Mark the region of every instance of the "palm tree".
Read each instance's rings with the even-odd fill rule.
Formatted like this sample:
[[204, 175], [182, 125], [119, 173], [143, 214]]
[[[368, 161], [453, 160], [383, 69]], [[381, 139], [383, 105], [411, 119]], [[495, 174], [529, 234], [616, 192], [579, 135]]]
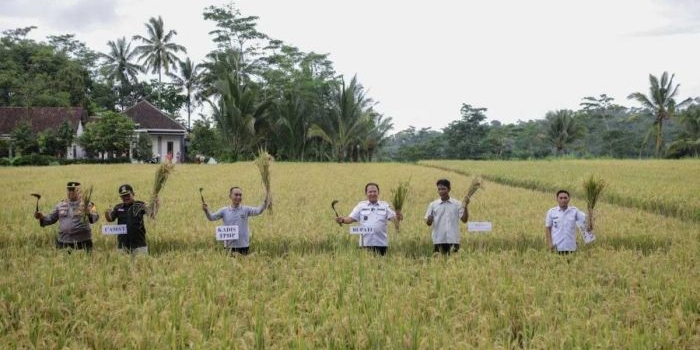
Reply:
[[143, 72], [142, 67], [132, 62], [137, 54], [137, 51], [131, 49], [131, 42], [127, 42], [123, 36], [116, 41], [108, 41], [109, 50], [109, 54], [100, 53], [100, 57], [105, 61], [104, 69], [107, 77], [109, 80], [118, 82], [122, 85], [126, 86], [137, 81], [137, 74]]
[[344, 79], [336, 85], [333, 98], [333, 104], [330, 117], [321, 125], [314, 123], [310, 128], [308, 134], [308, 138], [313, 138], [318, 137], [330, 145], [338, 162], [341, 162], [347, 158], [348, 152], [358, 147], [362, 140], [362, 136], [366, 134], [371, 128], [371, 124], [372, 120], [371, 115], [372, 111], [371, 108], [374, 104], [373, 100], [366, 97], [363, 87], [357, 82], [357, 78], [355, 75], [347, 86]]
[[374, 154], [388, 139], [387, 134], [393, 127], [392, 121], [391, 117], [384, 118], [384, 115], [376, 113], [372, 113], [371, 128], [369, 132], [365, 136], [362, 142], [362, 147], [367, 157], [367, 161], [371, 162]]
[[639, 92], [629, 94], [628, 99], [632, 99], [637, 101], [645, 108], [653, 112], [654, 120], [653, 126], [656, 128], [656, 142], [655, 153], [656, 157], [660, 157], [663, 140], [662, 130], [664, 121], [668, 120], [674, 116], [677, 109], [693, 101], [689, 98], [680, 103], [676, 103], [675, 98], [680, 84], [673, 86], [673, 79], [675, 74], [671, 75], [670, 80], [667, 72], [663, 72], [660, 82], [656, 76], [649, 75], [650, 84], [649, 97]]
[[574, 112], [569, 110], [560, 110], [547, 113], [546, 117], [547, 123], [546, 135], [548, 140], [555, 146], [558, 155], [564, 154], [566, 146], [572, 143], [583, 135], [584, 129], [573, 117]]
[[186, 94], [186, 104], [188, 116], [187, 123], [188, 130], [191, 128], [191, 114], [193, 105], [196, 106], [200, 104], [202, 99], [199, 93], [201, 86], [200, 66], [192, 62], [189, 57], [185, 61], [178, 62], [180, 75], [169, 73], [167, 74], [173, 81], [174, 85], [184, 90]]
[[[181, 61], [175, 54], [179, 52], [187, 53], [185, 46], [171, 42], [173, 38], [178, 33], [174, 30], [165, 32], [162, 18], [159, 15], [158, 19], [151, 17], [146, 25], [147, 37], [136, 35], [132, 39], [142, 41], [144, 45], [139, 46], [135, 49], [139, 55], [139, 61], [145, 61], [145, 70], [150, 70], [150, 73], [158, 73], [158, 77], [159, 85], [163, 86], [161, 77], [163, 69], [167, 74], [173, 66], [174, 68], [176, 63]], [[161, 92], [162, 86], [158, 92], [158, 102], [160, 103]]]
[[237, 73], [231, 73], [224, 79], [218, 82], [217, 86], [219, 98], [216, 104], [212, 103], [213, 116], [225, 139], [229, 144], [232, 157], [235, 161], [240, 157], [253, 155], [255, 148], [265, 136], [265, 118], [267, 110], [272, 103], [265, 101], [259, 102], [257, 93], [251, 84], [243, 84]]
[[682, 131], [679, 139], [669, 144], [666, 156], [672, 158], [679, 158], [685, 156], [689, 156], [698, 157], [700, 154], [700, 106], [696, 105], [687, 109], [680, 114], [678, 119], [680, 120], [682, 127]]

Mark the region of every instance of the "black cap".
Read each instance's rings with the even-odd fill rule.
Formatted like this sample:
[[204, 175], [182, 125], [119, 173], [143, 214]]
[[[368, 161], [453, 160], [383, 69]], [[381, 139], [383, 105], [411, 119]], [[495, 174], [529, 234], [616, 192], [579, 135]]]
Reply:
[[77, 182], [72, 181], [67, 183], [67, 188], [69, 188], [70, 189], [79, 187], [81, 184], [78, 182]]
[[124, 195], [128, 194], [133, 193], [133, 188], [128, 184], [124, 184], [120, 186], [118, 191], [119, 193], [119, 195]]

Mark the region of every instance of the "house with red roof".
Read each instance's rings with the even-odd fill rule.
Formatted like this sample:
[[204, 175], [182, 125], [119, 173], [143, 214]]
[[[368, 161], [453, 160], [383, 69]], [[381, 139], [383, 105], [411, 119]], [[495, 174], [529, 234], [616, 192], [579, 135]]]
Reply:
[[[67, 120], [75, 132], [75, 136], [72, 145], [66, 149], [65, 155], [67, 159], [81, 158], [85, 157], [86, 153], [82, 147], [77, 143], [77, 139], [84, 131], [85, 125], [88, 121], [88, 113], [84, 108], [80, 107], [0, 107], [0, 140], [10, 140], [12, 132], [21, 122], [28, 121], [34, 134], [38, 134], [46, 131], [50, 129], [57, 130], [63, 121]], [[9, 157], [14, 156], [11, 144], [10, 142]]]
[[[30, 122], [34, 135], [50, 129], [56, 129], [67, 119], [76, 132], [73, 144], [66, 151], [66, 158], [70, 159], [87, 157], [87, 153], [77, 142], [78, 137], [84, 132], [86, 123], [94, 117], [88, 117], [87, 111], [80, 107], [0, 107], [0, 140], [10, 140], [12, 132], [18, 124], [26, 120]], [[186, 128], [178, 123], [147, 101], [142, 101], [122, 112], [133, 120], [136, 125], [136, 133], [138, 137], [151, 137], [152, 152], [163, 162], [169, 159], [175, 162], [184, 161]], [[14, 156], [10, 148], [10, 157]]]
[[139, 138], [147, 136], [151, 138], [152, 150], [153, 154], [163, 162], [169, 159], [178, 163], [184, 161], [185, 149], [185, 137], [187, 133], [186, 128], [178, 123], [149, 102], [144, 100], [129, 108], [122, 113], [130, 117], [136, 124], [136, 132]]

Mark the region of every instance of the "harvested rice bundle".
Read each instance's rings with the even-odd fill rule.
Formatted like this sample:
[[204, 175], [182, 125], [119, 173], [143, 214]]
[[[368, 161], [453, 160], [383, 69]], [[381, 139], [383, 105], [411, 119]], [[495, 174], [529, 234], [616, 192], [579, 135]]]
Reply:
[[599, 176], [595, 175], [592, 175], [583, 181], [583, 191], [584, 195], [587, 205], [587, 224], [586, 229], [589, 233], [593, 231], [594, 215], [594, 209], [597, 202], [600, 197], [603, 190], [607, 187], [607, 183]]
[[255, 159], [255, 163], [259, 170], [261, 177], [261, 181], [264, 187], [266, 193], [266, 197], [269, 202], [268, 203], [267, 209], [271, 215], [272, 213], [272, 204], [271, 185], [271, 181], [270, 166], [274, 158], [265, 150], [261, 148], [258, 153], [258, 157]]
[[154, 182], [153, 188], [148, 209], [148, 212], [151, 218], [155, 218], [156, 215], [159, 208], [159, 195], [171, 173], [174, 171], [174, 164], [165, 162], [167, 163], [161, 163], [156, 172]]
[[[392, 201], [392, 205], [397, 215], [397, 216], [401, 215], [410, 187], [410, 179], [406, 181], [400, 181], [396, 188], [391, 189]], [[397, 232], [400, 232], [400, 223], [398, 219], [394, 221]]]

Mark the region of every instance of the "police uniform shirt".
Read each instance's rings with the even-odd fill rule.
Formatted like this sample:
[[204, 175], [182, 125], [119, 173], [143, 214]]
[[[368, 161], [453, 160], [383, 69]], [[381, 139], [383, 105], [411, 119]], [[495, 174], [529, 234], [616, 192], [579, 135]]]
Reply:
[[460, 244], [460, 228], [459, 223], [464, 211], [460, 201], [453, 198], [444, 201], [439, 198], [429, 204], [425, 214], [425, 220], [431, 215], [433, 216], [432, 231], [432, 238], [433, 244]]
[[378, 201], [374, 204], [367, 200], [359, 202], [349, 216], [357, 222], [363, 227], [373, 228], [373, 233], [360, 235], [359, 246], [367, 246], [388, 247], [387, 224], [388, 220], [394, 217], [395, 213], [390, 207], [388, 203], [383, 201]]
[[265, 209], [265, 203], [258, 207], [242, 206], [235, 207], [229, 206], [220, 208], [219, 210], [212, 214], [205, 212], [209, 221], [215, 221], [223, 218], [224, 225], [229, 226], [238, 226], [238, 230], [239, 238], [236, 240], [227, 240], [223, 241], [226, 248], [244, 248], [249, 247], [249, 217], [260, 215]]
[[91, 229], [88, 223], [93, 223], [97, 221], [99, 217], [94, 206], [86, 219], [84, 213], [84, 207], [81, 200], [73, 201], [63, 200], [55, 206], [51, 213], [43, 217], [39, 224], [43, 227], [59, 222], [58, 241], [62, 243], [76, 243], [86, 241], [91, 239]]
[[577, 247], [576, 242], [576, 226], [582, 229], [585, 224], [585, 214], [573, 206], [569, 206], [564, 210], [558, 206], [549, 210], [546, 215], [545, 222], [545, 227], [551, 227], [552, 244], [556, 247], [557, 251], [575, 251]]
[[145, 247], [147, 246], [145, 235], [146, 235], [146, 230], [144, 220], [144, 216], [146, 213], [146, 204], [142, 201], [137, 200], [129, 204], [121, 203], [116, 205], [110, 214], [110, 218], [117, 218], [117, 224], [124, 224], [127, 228], [127, 234], [117, 235], [118, 248], [122, 249], [123, 248], [131, 249]]

